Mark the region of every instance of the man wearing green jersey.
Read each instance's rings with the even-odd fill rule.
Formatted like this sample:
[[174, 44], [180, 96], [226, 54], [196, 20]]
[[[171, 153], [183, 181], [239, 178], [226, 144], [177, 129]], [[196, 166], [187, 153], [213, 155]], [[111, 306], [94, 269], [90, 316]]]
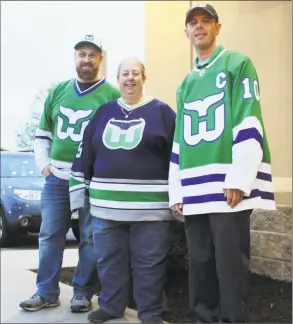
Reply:
[[244, 322], [247, 290], [247, 279], [250, 256], [250, 216], [253, 209], [262, 209], [275, 210], [275, 204], [272, 182], [270, 153], [262, 118], [258, 77], [252, 61], [246, 56], [224, 48], [215, 42], [221, 28], [218, 15], [214, 8], [208, 4], [199, 4], [189, 10], [186, 15], [186, 34], [193, 45], [197, 54], [194, 64], [194, 68], [186, 77], [177, 89], [177, 116], [169, 178], [169, 191], [170, 207], [181, 214], [185, 223], [186, 234], [189, 253], [189, 271], [190, 306], [200, 322], [213, 323], [217, 322], [234, 323]]
[[[46, 100], [43, 114], [35, 138], [35, 154], [36, 162], [46, 180], [41, 199], [42, 222], [39, 237], [39, 264], [37, 278], [37, 292], [30, 298], [20, 303], [20, 307], [28, 311], [35, 311], [50, 307], [60, 306], [59, 297], [60, 292], [59, 283], [59, 273], [62, 265], [63, 253], [66, 241], [66, 237], [70, 224], [71, 216], [69, 194], [69, 176], [72, 164], [83, 136], [84, 131], [90, 120], [101, 105], [120, 97], [120, 92], [99, 75], [99, 68], [103, 58], [101, 45], [94, 35], [86, 34], [75, 46], [75, 62], [77, 74], [77, 78], [60, 83], [51, 90]], [[82, 312], [89, 311], [91, 307], [91, 299], [94, 293], [94, 285], [97, 274], [96, 266], [97, 258], [92, 239], [88, 197], [86, 197], [85, 208], [79, 210], [80, 243], [79, 250], [79, 260], [73, 280], [73, 287], [74, 293], [71, 302], [71, 312]]]

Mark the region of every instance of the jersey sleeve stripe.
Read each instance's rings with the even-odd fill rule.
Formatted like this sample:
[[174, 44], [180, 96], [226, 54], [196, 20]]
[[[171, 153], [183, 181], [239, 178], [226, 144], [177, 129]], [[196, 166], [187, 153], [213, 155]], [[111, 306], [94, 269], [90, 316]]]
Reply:
[[257, 179], [264, 180], [264, 181], [268, 181], [272, 182], [272, 177], [271, 173], [267, 173], [259, 171], [257, 174]]
[[52, 141], [52, 139], [46, 136], [35, 136], [35, 139], [47, 140]]
[[37, 128], [36, 131], [35, 138], [38, 139], [36, 138], [43, 139], [47, 139], [52, 141], [53, 140], [53, 136], [52, 132], [44, 130]]
[[84, 183], [85, 181], [84, 177], [82, 176], [73, 176], [71, 173], [71, 179], [73, 179], [80, 183]]
[[84, 180], [84, 173], [83, 172], [79, 172], [71, 171], [71, 175], [74, 179], [74, 177], [80, 178], [83, 178]]
[[[207, 175], [189, 178], [183, 179], [182, 178], [181, 183], [183, 187], [188, 186], [197, 185], [206, 183], [217, 182], [224, 182], [225, 180], [226, 175], [224, 174], [209, 174], [211, 175]], [[270, 173], [266, 173], [262, 172], [259, 171], [257, 174], [257, 179], [265, 181], [272, 182], [272, 177]]]
[[262, 149], [263, 147], [263, 138], [259, 132], [256, 128], [247, 128], [249, 129], [244, 129], [239, 131], [236, 138], [233, 142], [233, 145], [251, 139], [255, 139], [260, 145]]
[[69, 191], [70, 193], [77, 190], [84, 189], [85, 189], [85, 185], [83, 182], [82, 184], [76, 185], [71, 186], [69, 189]]
[[[224, 182], [218, 181], [220, 182], [211, 182], [205, 183], [198, 185], [194, 185], [186, 186], [182, 187], [182, 193], [183, 197], [195, 196], [199, 196], [213, 194], [223, 194], [224, 192], [223, 187], [224, 189]], [[273, 183], [271, 182], [258, 179], [256, 179], [253, 185], [251, 190], [253, 190], [257, 189], [261, 191], [268, 192], [273, 192]], [[250, 194], [245, 197], [249, 197]]]
[[182, 186], [186, 186], [195, 185], [212, 182], [224, 182], [225, 180], [225, 174], [209, 174], [211, 175], [207, 175], [183, 179], [181, 181]]
[[171, 155], [171, 162], [175, 164], [179, 165], [179, 155], [175, 153], [172, 152]]
[[261, 137], [263, 137], [263, 129], [261, 124], [257, 117], [253, 116], [248, 116], [250, 117], [247, 117], [238, 125], [233, 128], [233, 141], [235, 141], [237, 137], [239, 132], [242, 130], [254, 128], [258, 131]]

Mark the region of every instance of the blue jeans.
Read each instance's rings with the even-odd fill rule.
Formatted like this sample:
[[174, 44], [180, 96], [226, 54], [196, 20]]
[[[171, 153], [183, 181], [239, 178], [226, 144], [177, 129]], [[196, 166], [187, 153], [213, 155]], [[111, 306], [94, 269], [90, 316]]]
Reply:
[[170, 246], [170, 221], [138, 222], [121, 222], [108, 220], [92, 217], [92, 222], [94, 241], [95, 246], [98, 253], [98, 270], [102, 288], [98, 301], [100, 308], [104, 310], [113, 316], [122, 317], [127, 306], [129, 294], [130, 260], [133, 271], [133, 288], [134, 298], [137, 305], [138, 315], [139, 319], [149, 318], [153, 316], [161, 316], [166, 309], [166, 301], [164, 291], [164, 286], [166, 279], [166, 261]]
[[[46, 179], [41, 199], [41, 205], [42, 221], [39, 236], [39, 264], [37, 276], [37, 293], [41, 296], [51, 301], [55, 301], [59, 296], [60, 292], [59, 283], [59, 274], [62, 266], [63, 254], [66, 242], [66, 235], [70, 227], [71, 217], [69, 193], [69, 181], [58, 178], [53, 175], [49, 175]], [[93, 243], [91, 224], [91, 219], [89, 211], [89, 202], [87, 198], [85, 204], [85, 208], [81, 210], [79, 222], [80, 232], [79, 261], [73, 279], [74, 295], [83, 296], [92, 298], [94, 291], [94, 284], [97, 278], [97, 257]]]

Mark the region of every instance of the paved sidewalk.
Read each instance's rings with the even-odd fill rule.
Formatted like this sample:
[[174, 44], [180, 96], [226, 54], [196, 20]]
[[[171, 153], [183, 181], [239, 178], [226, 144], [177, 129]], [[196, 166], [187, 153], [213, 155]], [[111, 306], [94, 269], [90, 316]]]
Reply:
[[[34, 294], [36, 290], [35, 283], [37, 274], [27, 269], [36, 269], [38, 265], [38, 250], [1, 250], [1, 323], [89, 323], [87, 319], [88, 313], [76, 314], [70, 312], [69, 304], [72, 297], [72, 287], [64, 284], [60, 283], [60, 299], [61, 305], [55, 308], [42, 310], [37, 312], [26, 312], [19, 307], [19, 302]], [[64, 253], [63, 267], [71, 267], [76, 265], [78, 257], [77, 249], [67, 249]], [[108, 323], [140, 323], [134, 310], [127, 309], [125, 313], [124, 318], [108, 321]], [[97, 298], [95, 296], [92, 301], [95, 309], [97, 306]]]

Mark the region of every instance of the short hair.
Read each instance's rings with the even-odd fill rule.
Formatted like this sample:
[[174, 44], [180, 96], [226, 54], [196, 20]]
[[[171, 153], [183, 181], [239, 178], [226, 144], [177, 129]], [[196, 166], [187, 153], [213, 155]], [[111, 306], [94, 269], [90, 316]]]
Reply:
[[117, 79], [119, 79], [120, 72], [122, 64], [126, 61], [130, 61], [130, 60], [138, 62], [140, 66], [140, 70], [143, 77], [144, 79], [146, 76], [145, 70], [145, 66], [141, 60], [136, 58], [127, 58], [129, 59], [125, 59], [119, 64], [117, 72]]

